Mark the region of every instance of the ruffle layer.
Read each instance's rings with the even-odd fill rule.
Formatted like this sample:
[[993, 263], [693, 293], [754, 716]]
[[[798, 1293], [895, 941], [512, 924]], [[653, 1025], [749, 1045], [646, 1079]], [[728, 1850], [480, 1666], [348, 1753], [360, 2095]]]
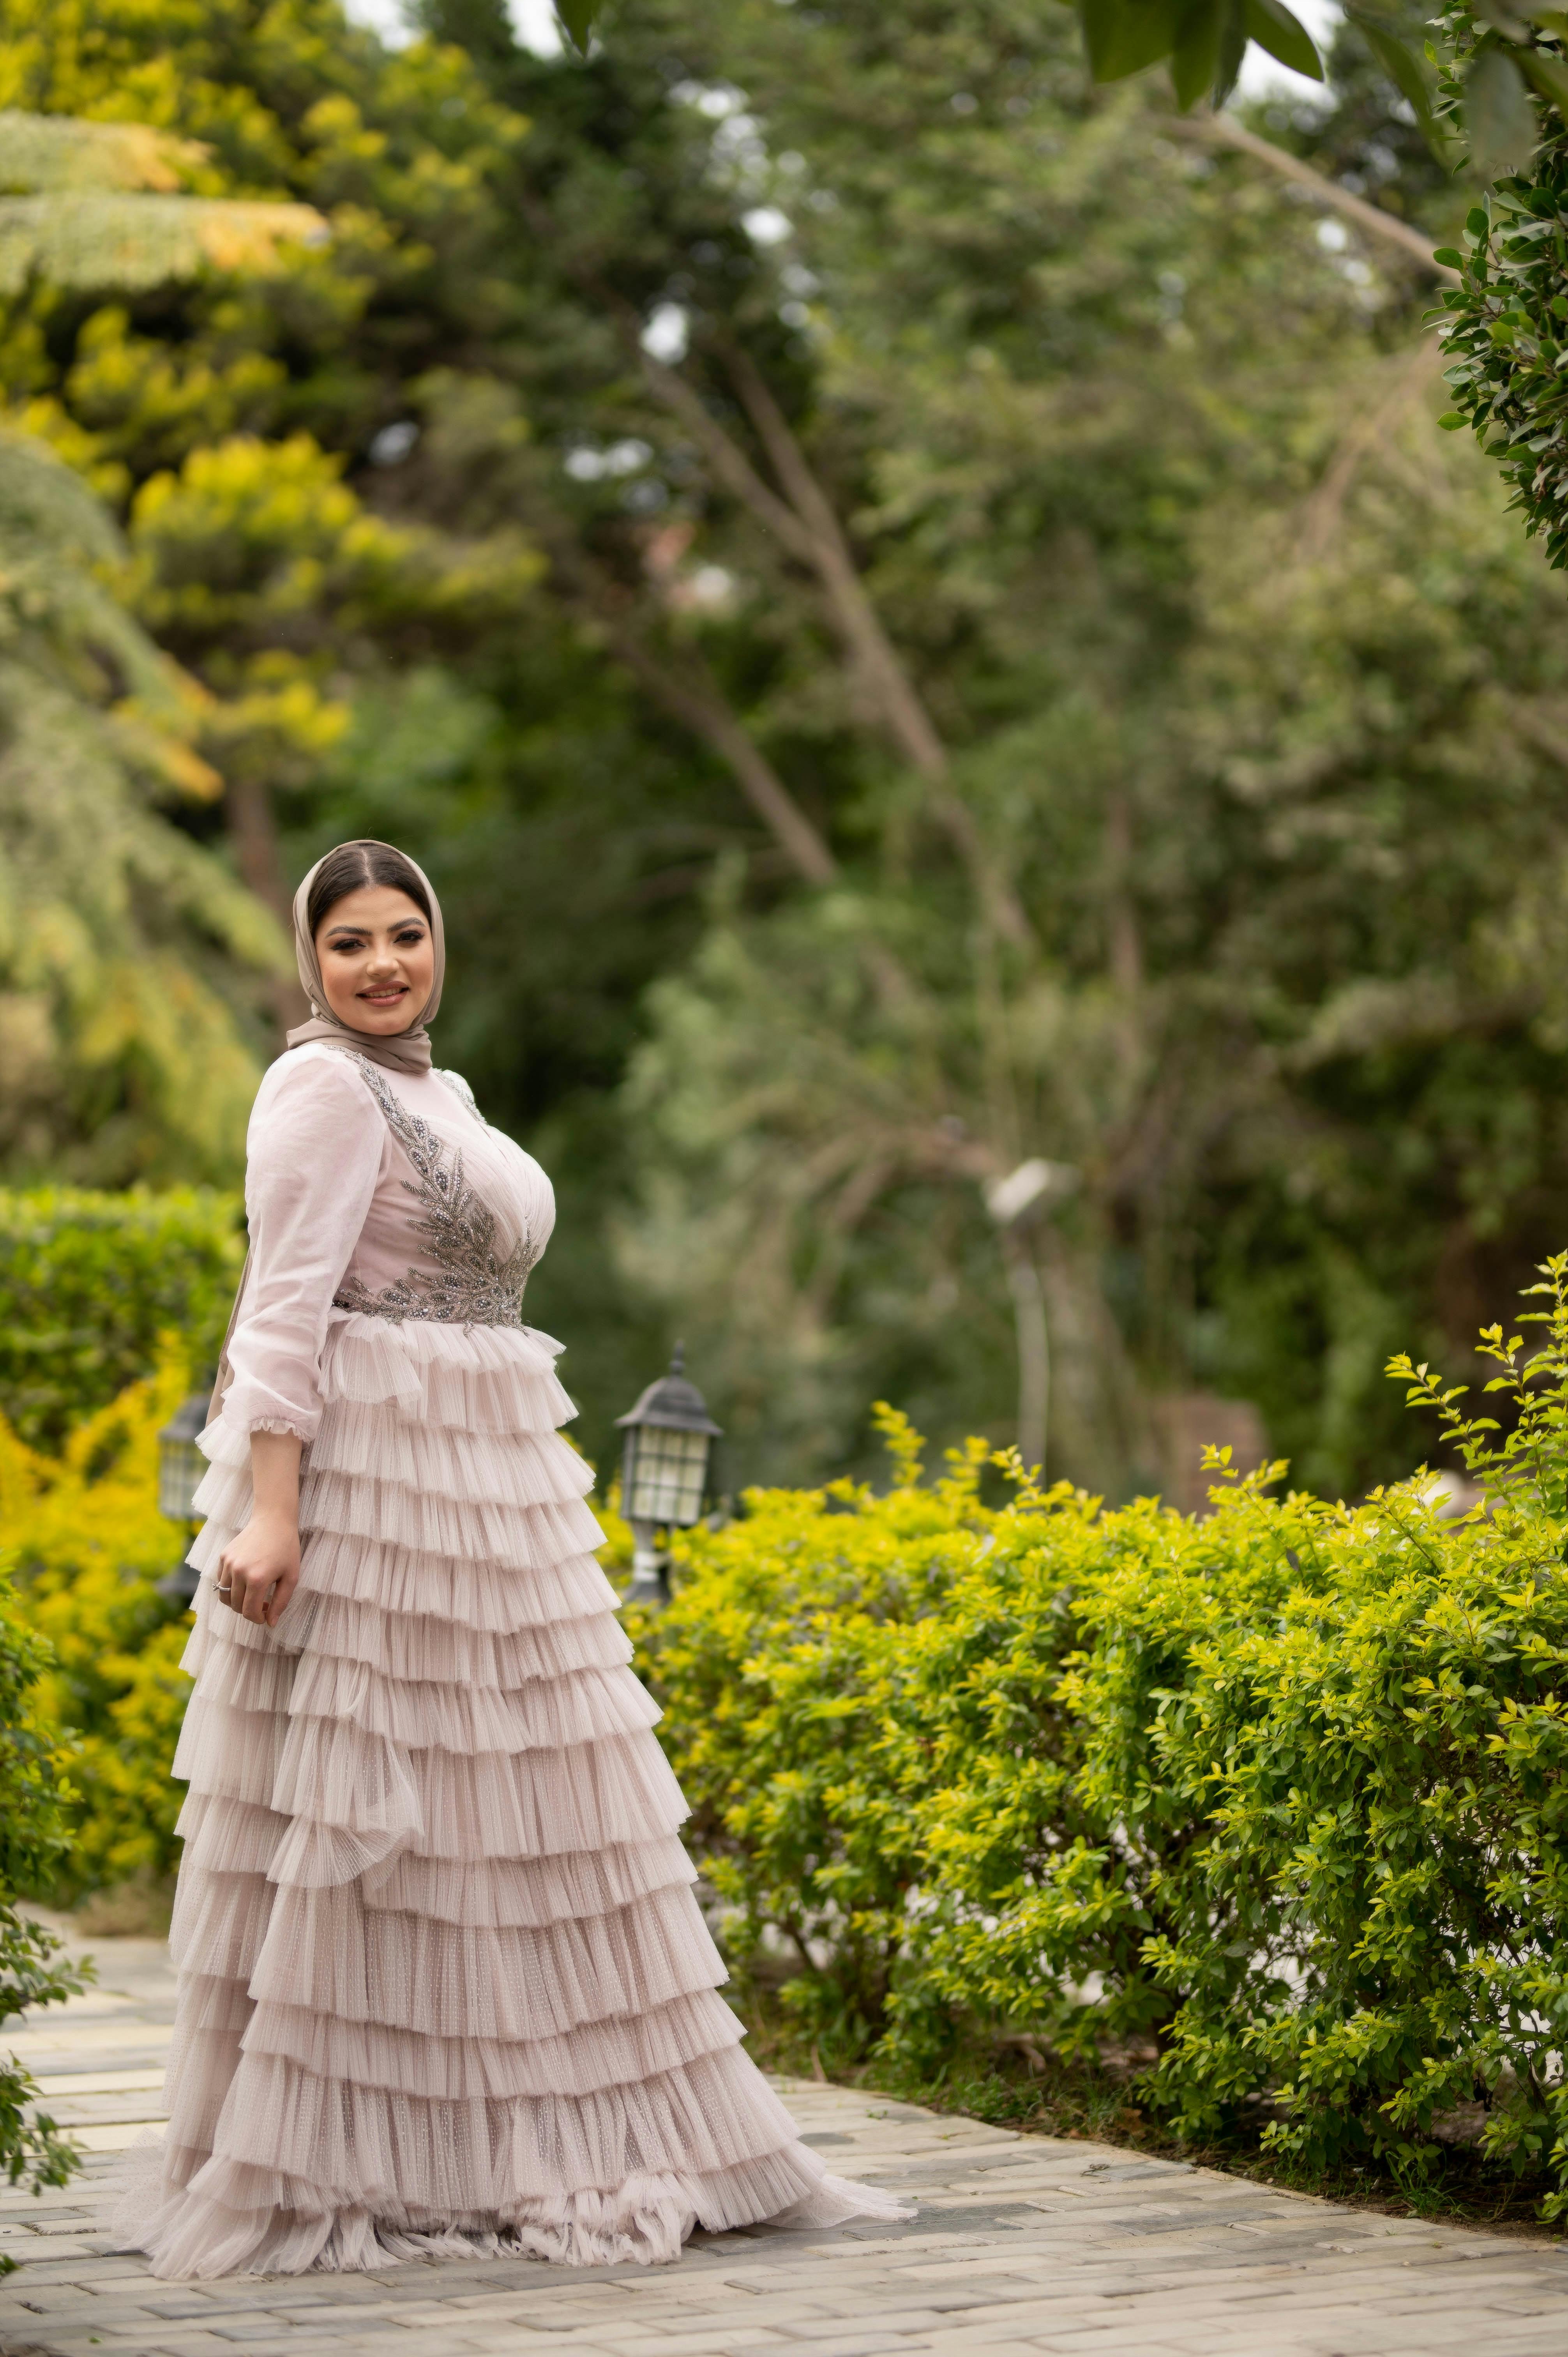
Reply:
[[[377, 2212], [393, 2204], [449, 2219], [501, 2212], [508, 2204], [617, 2186], [631, 2177], [675, 2172], [716, 2174], [799, 2144], [785, 2107], [733, 2045], [649, 2079], [580, 2096], [555, 2094], [446, 2102], [317, 2076], [282, 2056], [244, 2052], [220, 2124], [214, 2162], [242, 2169], [248, 2190], [278, 2199], [303, 2182], [336, 2208], [364, 2207]], [[243, 2160], [231, 2150], [234, 2137], [243, 2137]]]
[[686, 1879], [654, 1888], [599, 1914], [524, 1924], [470, 1923], [417, 1916], [403, 1910], [367, 1905], [357, 1884], [306, 1889], [272, 1884], [263, 1875], [194, 1871], [182, 1877], [169, 1939], [176, 1968], [193, 1976], [241, 1984], [256, 1999], [310, 2004], [346, 2022], [375, 2021], [444, 2037], [487, 2036], [536, 2040], [718, 1986], [727, 1976]]
[[492, 1686], [392, 1679], [363, 1664], [309, 1651], [298, 1655], [228, 1647], [215, 1642], [203, 1667], [200, 1690], [203, 1706], [229, 1706], [242, 1712], [330, 1719], [407, 1749], [435, 1749], [463, 1754], [560, 1749], [650, 1728], [663, 1714], [639, 1680], [623, 1667], [587, 1669], [506, 1691]]
[[[605, 1534], [575, 1489], [559, 1497], [511, 1504], [417, 1490], [401, 1481], [378, 1480], [328, 1469], [317, 1470], [313, 1449], [302, 1464], [298, 1513], [302, 1531], [333, 1533], [465, 1563], [478, 1557], [519, 1571], [547, 1569], [565, 1557], [590, 1553], [603, 1544]], [[251, 1510], [250, 1471], [213, 1464], [195, 1493], [195, 1509], [231, 1534], [243, 1527]]]
[[306, 1888], [349, 1879], [404, 1847], [451, 1859], [532, 1858], [649, 1840], [674, 1831], [687, 1812], [679, 1785], [652, 1734], [643, 1730], [553, 1751], [462, 1754], [402, 1748], [343, 1722], [233, 1710], [209, 1701], [199, 1688], [188, 1704], [172, 1771], [199, 1792], [270, 1810], [291, 1820], [273, 1859], [274, 1878]]
[[313, 1532], [328, 1532], [465, 1563], [478, 1559], [518, 1571], [548, 1571], [565, 1558], [592, 1553], [604, 1543], [604, 1532], [579, 1496], [516, 1506], [486, 1503], [312, 1469], [301, 1479], [300, 1524]]
[[[689, 1888], [651, 1892], [611, 1914], [534, 1928], [458, 1925], [364, 1908], [354, 1885], [317, 1890], [281, 1888], [275, 1892], [248, 1985], [255, 2000], [301, 2005], [347, 2021], [421, 2029], [435, 2036], [533, 2040], [622, 2015], [632, 2017], [723, 1982], [726, 1973]], [[179, 1959], [189, 1971], [221, 1971], [227, 1952], [220, 1951], [216, 1964], [191, 1951]]]
[[393, 1423], [381, 1408], [341, 1402], [327, 1409], [307, 1460], [313, 1474], [328, 1471], [476, 1502], [523, 1506], [582, 1498], [594, 1486], [594, 1470], [571, 1443], [555, 1431], [472, 1434], [449, 1426]]
[[[243, 2033], [245, 2051], [290, 2061], [313, 2077], [442, 2101], [504, 2101], [519, 2095], [579, 2097], [668, 2072], [740, 2042], [744, 2034], [733, 2009], [715, 1993], [703, 1989], [642, 2015], [526, 2043], [474, 2038], [442, 2039], [420, 2032], [318, 2016], [301, 2007], [262, 2003]], [[171, 2052], [171, 2076], [183, 2087], [226, 2083], [237, 2058], [239, 2037], [224, 2029], [182, 2029]]]
[[[612, 1845], [595, 1850], [520, 1858], [502, 1857], [461, 1859], [424, 1854], [413, 1842], [360, 1880], [366, 1907], [422, 1915], [437, 1921], [490, 1926], [535, 1926], [610, 1912], [651, 1890], [694, 1883], [695, 1872], [678, 1836], [671, 1831], [646, 1841]], [[277, 1863], [291, 1821], [277, 1812], [219, 1796], [188, 1794], [177, 1827], [187, 1844], [181, 1880], [206, 1875], [255, 1875], [278, 1883], [286, 1879]], [[323, 1888], [352, 1878], [341, 1874], [300, 1887]]]
[[[441, 1619], [488, 1632], [507, 1633], [618, 1611], [620, 1599], [590, 1552], [582, 1549], [537, 1566], [505, 1566], [485, 1561], [455, 1561], [413, 1549], [381, 1544], [349, 1534], [311, 1531], [304, 1537], [300, 1586], [274, 1633], [285, 1642], [310, 1594], [328, 1594], [396, 1614]], [[209, 1575], [239, 1526], [208, 1520], [186, 1558], [198, 1571]]]
[[[671, 2263], [695, 2226], [720, 2233], [766, 2218], [794, 2227], [829, 2226], [858, 2215], [897, 2221], [913, 2213], [886, 2193], [830, 2176], [806, 2147], [795, 2146], [704, 2177], [671, 2171], [660, 2178], [636, 2177], [605, 2191], [595, 2189], [510, 2202], [487, 2216], [434, 2217], [402, 2201], [362, 2207], [331, 2208], [316, 2187], [265, 2179], [279, 2198], [265, 2200], [258, 2173], [214, 2159], [194, 2172], [187, 2165], [199, 2158], [149, 2144], [138, 2155], [144, 2180], [131, 2189], [114, 2222], [119, 2247], [147, 2251], [155, 2276], [168, 2278], [371, 2269], [413, 2258], [520, 2256], [574, 2266]], [[159, 2201], [161, 2188], [190, 2186]]]
[[555, 1374], [554, 1361], [563, 1346], [537, 1329], [455, 1326], [423, 1320], [391, 1321], [358, 1313], [338, 1314], [331, 1319], [324, 1352], [320, 1386], [323, 1401], [393, 1408], [401, 1420], [426, 1427], [450, 1427], [462, 1432], [510, 1434], [553, 1429], [575, 1417], [575, 1407]]
[[[560, 1344], [533, 1329], [469, 1327], [428, 1320], [391, 1321], [359, 1313], [334, 1313], [326, 1338], [318, 1389], [324, 1410], [377, 1408], [392, 1426], [504, 1437], [552, 1431], [572, 1419], [576, 1409], [554, 1372]], [[210, 1461], [241, 1469], [248, 1468], [250, 1428], [220, 1411], [200, 1437], [199, 1445]]]
[[693, 1885], [697, 1873], [677, 1835], [670, 1834], [649, 1841], [608, 1846], [601, 1850], [524, 1859], [499, 1858], [458, 1861], [427, 1857], [405, 1848], [383, 1869], [364, 1878], [362, 1893], [366, 1908], [402, 1910], [442, 1921], [477, 1925], [536, 1926], [608, 1914], [651, 1891]]
[[430, 1614], [403, 1614], [360, 1598], [301, 1588], [275, 1631], [242, 1619], [222, 1605], [209, 1581], [198, 1591], [195, 1625], [182, 1664], [195, 1677], [216, 1644], [265, 1654], [312, 1652], [363, 1665], [385, 1677], [411, 1683], [446, 1683], [511, 1691], [534, 1680], [564, 1677], [583, 1670], [614, 1668], [630, 1663], [633, 1646], [612, 1613], [600, 1608], [580, 1620], [553, 1621], [507, 1631], [475, 1628]]

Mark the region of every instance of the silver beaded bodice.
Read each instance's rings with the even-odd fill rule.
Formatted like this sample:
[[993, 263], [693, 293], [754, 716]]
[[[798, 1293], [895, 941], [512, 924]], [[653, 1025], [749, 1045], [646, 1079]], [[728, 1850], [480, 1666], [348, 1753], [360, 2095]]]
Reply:
[[[407, 1110], [375, 1063], [349, 1049], [343, 1050], [360, 1070], [393, 1135], [407, 1156], [416, 1176], [401, 1183], [423, 1208], [412, 1225], [425, 1243], [435, 1266], [429, 1271], [409, 1268], [403, 1278], [374, 1292], [358, 1277], [348, 1277], [333, 1297], [338, 1308], [394, 1320], [423, 1319], [458, 1324], [521, 1327], [521, 1297], [528, 1274], [541, 1254], [526, 1229], [503, 1260], [496, 1252], [496, 1215], [465, 1178], [462, 1151], [448, 1145], [429, 1124]], [[471, 1092], [457, 1075], [439, 1074], [454, 1094], [476, 1111]]]

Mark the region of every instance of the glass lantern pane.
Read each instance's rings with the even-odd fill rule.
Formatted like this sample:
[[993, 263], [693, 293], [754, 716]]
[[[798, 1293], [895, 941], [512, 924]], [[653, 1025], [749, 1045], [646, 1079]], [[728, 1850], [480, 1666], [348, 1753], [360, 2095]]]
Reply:
[[192, 1442], [163, 1440], [159, 1448], [159, 1511], [163, 1515], [180, 1522], [194, 1519], [194, 1495], [206, 1469], [206, 1461]]
[[628, 1498], [624, 1509], [629, 1519], [685, 1527], [700, 1519], [705, 1485], [708, 1435], [645, 1425], [636, 1429]]

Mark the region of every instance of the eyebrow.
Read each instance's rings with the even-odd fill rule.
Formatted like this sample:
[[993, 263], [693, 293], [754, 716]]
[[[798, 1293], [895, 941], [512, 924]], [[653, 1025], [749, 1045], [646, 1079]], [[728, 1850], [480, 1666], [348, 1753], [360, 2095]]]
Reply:
[[[332, 939], [340, 935], [347, 936], [368, 934], [373, 928], [368, 925], [359, 926], [345, 922], [328, 929], [328, 938]], [[399, 920], [391, 930], [399, 931], [412, 928], [423, 928], [425, 920], [418, 915], [407, 920]]]

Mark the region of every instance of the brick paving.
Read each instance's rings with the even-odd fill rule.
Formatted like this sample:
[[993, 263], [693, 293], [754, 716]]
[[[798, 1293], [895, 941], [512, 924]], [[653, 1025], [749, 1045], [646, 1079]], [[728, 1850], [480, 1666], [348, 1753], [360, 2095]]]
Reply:
[[912, 2225], [698, 2237], [677, 2266], [566, 2271], [526, 2261], [418, 2263], [373, 2274], [159, 2283], [138, 2260], [110, 2253], [97, 2208], [117, 2153], [159, 2117], [160, 2072], [173, 2016], [173, 1980], [163, 1948], [151, 1942], [100, 1941], [98, 1989], [24, 2020], [3, 2042], [27, 2058], [55, 2115], [90, 2150], [87, 2176], [40, 2198], [0, 2191], [0, 2244], [20, 2266], [0, 2282], [0, 2357], [1564, 2357], [1568, 2350], [1568, 2248], [1383, 2217], [1090, 2143], [1026, 2136], [860, 2093], [798, 2082], [779, 2083], [805, 2135], [838, 2169], [906, 2190], [921, 2207]]

